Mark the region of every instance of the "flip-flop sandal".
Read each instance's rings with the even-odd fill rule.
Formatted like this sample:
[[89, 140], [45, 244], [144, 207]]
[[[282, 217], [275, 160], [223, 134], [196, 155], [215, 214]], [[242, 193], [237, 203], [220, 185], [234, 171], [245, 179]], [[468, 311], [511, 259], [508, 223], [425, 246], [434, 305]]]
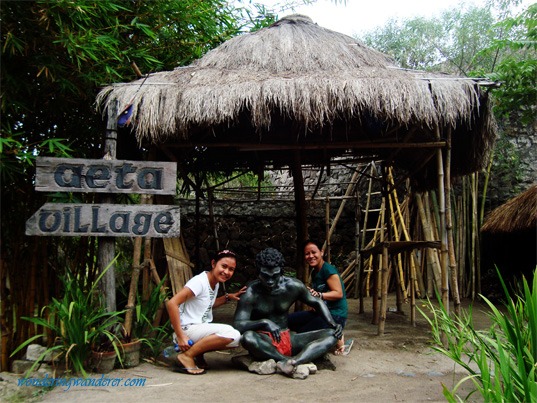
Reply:
[[[174, 366], [173, 371], [174, 372], [181, 373], [189, 375], [202, 375], [206, 373], [206, 370], [198, 367], [186, 368], [188, 367], [183, 367], [176, 365], [178, 366]], [[202, 370], [202, 372], [192, 372], [190, 371], [195, 371], [197, 370]]]
[[349, 354], [352, 348], [354, 341], [353, 339], [350, 339], [346, 341], [343, 347], [344, 349], [342, 355], [346, 356], [347, 355]]

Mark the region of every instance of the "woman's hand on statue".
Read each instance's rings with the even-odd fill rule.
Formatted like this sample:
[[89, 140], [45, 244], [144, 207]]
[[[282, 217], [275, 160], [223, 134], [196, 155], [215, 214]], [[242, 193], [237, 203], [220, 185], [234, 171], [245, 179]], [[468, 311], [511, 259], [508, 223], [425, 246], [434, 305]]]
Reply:
[[308, 287], [308, 289], [310, 293], [313, 297], [320, 298], [320, 293], [315, 290], [312, 288]]
[[246, 292], [247, 286], [243, 286], [240, 290], [234, 293], [230, 294], [229, 295], [230, 299], [238, 301], [239, 299], [240, 301], [240, 295]]

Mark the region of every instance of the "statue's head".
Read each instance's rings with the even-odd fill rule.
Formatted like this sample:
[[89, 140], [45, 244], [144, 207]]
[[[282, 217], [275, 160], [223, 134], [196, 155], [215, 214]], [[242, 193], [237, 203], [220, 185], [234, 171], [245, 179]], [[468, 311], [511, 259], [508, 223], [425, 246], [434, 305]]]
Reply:
[[256, 255], [256, 267], [258, 271], [259, 280], [260, 280], [264, 287], [271, 290], [277, 286], [279, 282], [279, 280], [283, 273], [283, 268], [285, 264], [285, 260], [282, 254], [277, 250], [273, 248], [267, 248]]

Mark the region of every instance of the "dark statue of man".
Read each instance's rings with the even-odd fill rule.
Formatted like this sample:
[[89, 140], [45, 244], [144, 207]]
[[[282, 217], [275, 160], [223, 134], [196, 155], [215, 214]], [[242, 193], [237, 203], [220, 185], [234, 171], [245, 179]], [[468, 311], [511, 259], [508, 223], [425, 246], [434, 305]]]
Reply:
[[[255, 360], [262, 361], [273, 359], [277, 362], [278, 367], [284, 374], [292, 376], [298, 365], [308, 363], [322, 356], [331, 350], [342, 336], [342, 327], [334, 321], [324, 302], [319, 298], [313, 297], [301, 280], [283, 275], [284, 257], [277, 249], [267, 248], [259, 253], [256, 257], [256, 266], [258, 273], [258, 278], [248, 285], [246, 292], [240, 297], [234, 319], [234, 327], [242, 333], [241, 343]], [[296, 333], [288, 330], [287, 318], [289, 309], [296, 301], [300, 301], [313, 308], [333, 327], [304, 333]]]

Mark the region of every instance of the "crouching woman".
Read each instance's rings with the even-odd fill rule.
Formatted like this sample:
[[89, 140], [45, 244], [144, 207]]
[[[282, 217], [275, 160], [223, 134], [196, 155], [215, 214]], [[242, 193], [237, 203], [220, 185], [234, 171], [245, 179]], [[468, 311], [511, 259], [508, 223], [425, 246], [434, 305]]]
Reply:
[[204, 353], [211, 351], [239, 347], [240, 333], [228, 324], [211, 323], [213, 319], [212, 309], [220, 306], [231, 300], [240, 300], [239, 296], [245, 292], [246, 286], [235, 293], [223, 295], [217, 298], [220, 282], [224, 283], [232, 277], [236, 268], [236, 254], [229, 250], [221, 250], [211, 262], [211, 270], [203, 272], [195, 276], [186, 283], [184, 287], [167, 302], [166, 306], [174, 332], [174, 340], [181, 351], [177, 356], [177, 361], [173, 371], [193, 375], [205, 374], [207, 366], [203, 356]]

